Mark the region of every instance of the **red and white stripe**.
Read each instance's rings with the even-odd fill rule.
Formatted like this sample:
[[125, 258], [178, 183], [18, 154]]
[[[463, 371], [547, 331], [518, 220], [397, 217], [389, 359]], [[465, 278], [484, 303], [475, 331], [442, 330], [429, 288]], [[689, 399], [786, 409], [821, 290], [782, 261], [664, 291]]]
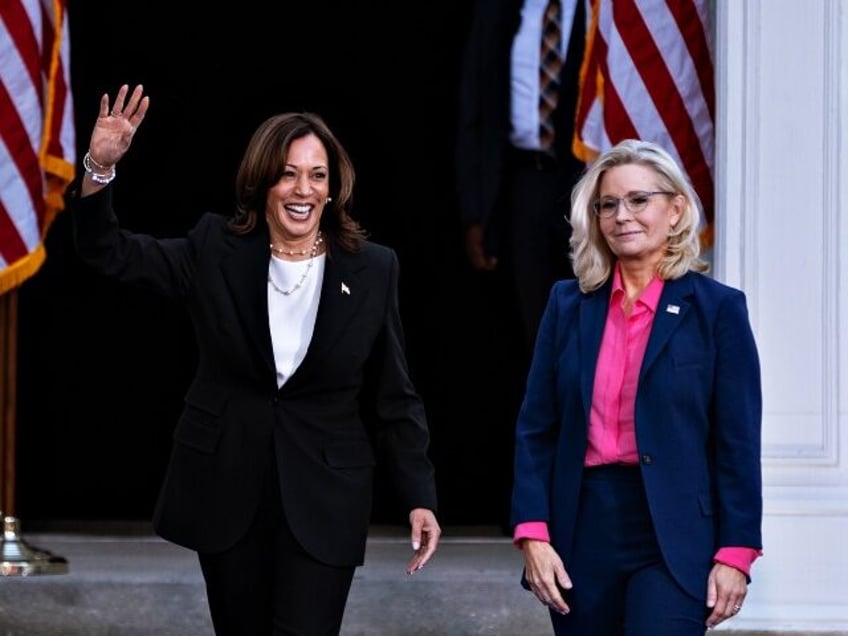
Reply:
[[622, 139], [635, 138], [656, 142], [672, 154], [685, 169], [702, 202], [705, 213], [704, 244], [712, 245], [714, 196], [715, 94], [708, 0], [587, 0], [591, 8], [585, 53], [581, 73], [581, 87], [576, 116], [573, 150], [577, 157], [588, 163]]
[[70, 73], [70, 45], [65, 0], [3, 0], [0, 4], [0, 294], [16, 287], [37, 271], [45, 258], [43, 239], [56, 214], [63, 208], [62, 193], [73, 177], [76, 151]]

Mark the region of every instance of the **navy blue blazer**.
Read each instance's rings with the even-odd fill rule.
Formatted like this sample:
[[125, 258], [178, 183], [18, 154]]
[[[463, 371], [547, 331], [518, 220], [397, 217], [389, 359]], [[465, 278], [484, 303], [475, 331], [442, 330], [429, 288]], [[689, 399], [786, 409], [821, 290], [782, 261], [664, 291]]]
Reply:
[[398, 262], [394, 250], [367, 241], [358, 253], [347, 253], [329, 240], [323, 283], [312, 340], [300, 366], [282, 388], [277, 388], [267, 304], [268, 232], [263, 220], [250, 235], [236, 236], [226, 230], [226, 217], [206, 213], [185, 238], [160, 239], [119, 229], [111, 204], [111, 187], [90, 196], [70, 199], [76, 244], [80, 257], [104, 274], [139, 285], [182, 302], [192, 320], [197, 344], [197, 367], [175, 428], [173, 449], [154, 514], [154, 527], [163, 538], [204, 553], [224, 550], [243, 536], [254, 516], [275, 452], [283, 507], [291, 529], [303, 547], [317, 559], [332, 565], [349, 566], [363, 563], [371, 506], [375, 462], [384, 459], [401, 507], [436, 509], [434, 469], [427, 455], [429, 436], [423, 405], [409, 377], [398, 305]]
[[[759, 359], [743, 293], [701, 274], [691, 272], [664, 285], [639, 376], [635, 409], [635, 432], [642, 476], [660, 548], [674, 579], [697, 598], [705, 597], [707, 577], [718, 547], [761, 548], [761, 383]], [[594, 293], [582, 294], [575, 279], [554, 284], [539, 332], [516, 430], [515, 472], [511, 522], [544, 521], [549, 525], [552, 543], [568, 569], [580, 493], [595, 372], [611, 294], [611, 279]]]

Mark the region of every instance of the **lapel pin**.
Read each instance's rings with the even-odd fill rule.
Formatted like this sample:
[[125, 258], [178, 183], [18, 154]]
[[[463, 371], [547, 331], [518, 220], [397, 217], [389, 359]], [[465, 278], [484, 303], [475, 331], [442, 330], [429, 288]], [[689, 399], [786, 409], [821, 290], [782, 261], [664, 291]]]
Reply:
[[341, 285], [341, 293], [343, 294], [350, 295], [350, 290], [346, 283], [342, 282]]
[[670, 304], [666, 307], [666, 312], [673, 314], [679, 314], [680, 308], [678, 305]]

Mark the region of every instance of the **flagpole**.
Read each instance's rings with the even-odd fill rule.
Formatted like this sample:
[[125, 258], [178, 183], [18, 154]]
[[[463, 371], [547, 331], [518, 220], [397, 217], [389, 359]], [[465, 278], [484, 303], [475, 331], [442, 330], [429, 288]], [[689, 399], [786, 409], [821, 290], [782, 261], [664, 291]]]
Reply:
[[15, 482], [17, 366], [17, 288], [0, 295], [0, 412], [0, 475], [2, 479], [2, 489], [0, 493], [0, 516], [2, 520], [3, 533], [0, 539], [0, 576], [23, 576], [45, 574], [62, 574], [68, 572], [67, 559], [29, 545], [20, 535], [19, 521], [15, 515]]

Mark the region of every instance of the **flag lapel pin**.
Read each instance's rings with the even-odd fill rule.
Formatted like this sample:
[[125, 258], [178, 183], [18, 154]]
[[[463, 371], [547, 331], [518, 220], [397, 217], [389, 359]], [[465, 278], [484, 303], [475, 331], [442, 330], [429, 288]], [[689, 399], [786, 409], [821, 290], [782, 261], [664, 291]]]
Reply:
[[350, 295], [350, 290], [346, 283], [342, 282], [341, 285], [341, 293], [346, 295]]
[[672, 304], [668, 304], [666, 308], [666, 312], [677, 315], [680, 311], [680, 307], [678, 305]]

